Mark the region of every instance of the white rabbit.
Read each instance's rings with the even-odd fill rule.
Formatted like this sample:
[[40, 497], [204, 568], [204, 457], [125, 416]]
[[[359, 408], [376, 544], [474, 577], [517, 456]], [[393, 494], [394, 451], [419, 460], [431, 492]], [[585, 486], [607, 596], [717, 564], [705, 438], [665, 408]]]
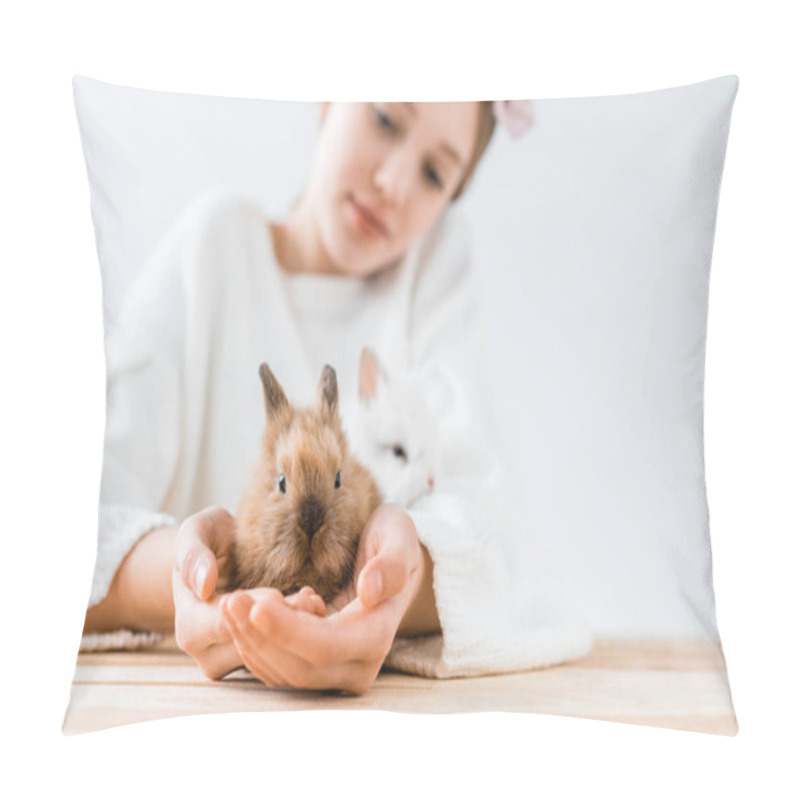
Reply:
[[437, 464], [437, 420], [448, 391], [445, 381], [438, 373], [407, 372], [390, 376], [370, 349], [364, 348], [361, 354], [359, 375], [358, 398], [350, 404], [345, 420], [348, 438], [354, 455], [366, 466], [377, 482], [385, 502], [394, 502], [408, 508], [435, 487]]

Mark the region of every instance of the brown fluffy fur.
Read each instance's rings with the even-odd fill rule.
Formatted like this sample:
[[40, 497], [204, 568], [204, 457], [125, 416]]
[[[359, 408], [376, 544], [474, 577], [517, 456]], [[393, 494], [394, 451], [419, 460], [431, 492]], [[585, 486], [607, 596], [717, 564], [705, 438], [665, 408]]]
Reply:
[[[259, 373], [262, 380], [267, 421], [261, 457], [249, 486], [244, 493], [236, 514], [237, 527], [227, 589], [273, 586], [285, 594], [295, 592], [307, 584], [328, 602], [351, 580], [360, 535], [368, 518], [382, 501], [377, 485], [368, 471], [350, 455], [338, 412], [338, 389], [334, 370], [326, 365], [320, 379], [315, 408], [295, 409], [288, 401], [280, 385], [266, 364], [262, 364]], [[280, 492], [280, 474], [286, 475], [286, 493]], [[337, 471], [342, 476], [339, 488], [334, 487]]]

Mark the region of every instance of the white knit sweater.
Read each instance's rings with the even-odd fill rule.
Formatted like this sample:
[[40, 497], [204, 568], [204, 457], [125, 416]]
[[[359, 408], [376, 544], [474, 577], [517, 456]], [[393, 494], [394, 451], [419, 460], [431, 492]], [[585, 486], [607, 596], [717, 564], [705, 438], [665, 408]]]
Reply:
[[[435, 489], [408, 511], [434, 562], [434, 588], [442, 635], [397, 640], [386, 663], [398, 669], [439, 677], [508, 671], [545, 666], [585, 655], [592, 644], [588, 632], [561, 611], [535, 548], [535, 534], [521, 515], [518, 488], [500, 456], [491, 432], [491, 401], [481, 371], [480, 317], [470, 264], [468, 231], [457, 210], [451, 207], [396, 265], [368, 279], [285, 273], [278, 265], [265, 217], [256, 202], [216, 192], [195, 202], [169, 233], [133, 287], [115, 328], [106, 334], [107, 410], [96, 567], [89, 605], [102, 600], [123, 557], [141, 536], [159, 525], [174, 524], [207, 505], [221, 505], [234, 512], [258, 456], [265, 415], [257, 365], [266, 360], [293, 402], [310, 404], [324, 363], [335, 366], [342, 397], [354, 395], [361, 347], [371, 346], [387, 364], [442, 368], [458, 390], [437, 431], [442, 460]], [[82, 649], [150, 644], [152, 635], [121, 632], [111, 637], [85, 636]]]

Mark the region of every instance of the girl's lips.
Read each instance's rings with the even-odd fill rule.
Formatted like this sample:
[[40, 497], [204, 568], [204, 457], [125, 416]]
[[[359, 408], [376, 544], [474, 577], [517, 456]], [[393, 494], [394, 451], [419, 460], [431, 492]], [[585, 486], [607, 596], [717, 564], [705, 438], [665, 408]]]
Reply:
[[354, 220], [362, 231], [372, 236], [383, 237], [387, 237], [388, 233], [385, 226], [376, 216], [363, 206], [358, 203], [352, 195], [348, 197], [349, 205], [353, 213]]

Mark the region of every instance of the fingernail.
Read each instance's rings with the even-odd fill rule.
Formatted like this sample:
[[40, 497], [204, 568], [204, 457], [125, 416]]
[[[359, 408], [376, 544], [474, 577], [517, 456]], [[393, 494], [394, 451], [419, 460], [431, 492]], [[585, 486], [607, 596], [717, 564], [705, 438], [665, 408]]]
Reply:
[[195, 591], [198, 597], [202, 597], [203, 588], [208, 571], [208, 567], [205, 562], [201, 562], [197, 567], [195, 571]]
[[380, 570], [376, 570], [369, 576], [368, 585], [368, 596], [373, 603], [377, 603], [380, 599], [382, 594], [383, 582], [382, 576]]

